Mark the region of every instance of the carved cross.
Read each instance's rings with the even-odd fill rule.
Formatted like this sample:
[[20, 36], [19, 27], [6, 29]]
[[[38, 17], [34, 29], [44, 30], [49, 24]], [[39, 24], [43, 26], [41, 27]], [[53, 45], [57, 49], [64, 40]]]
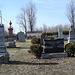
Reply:
[[10, 24], [11, 27], [12, 22], [10, 21], [9, 25]]

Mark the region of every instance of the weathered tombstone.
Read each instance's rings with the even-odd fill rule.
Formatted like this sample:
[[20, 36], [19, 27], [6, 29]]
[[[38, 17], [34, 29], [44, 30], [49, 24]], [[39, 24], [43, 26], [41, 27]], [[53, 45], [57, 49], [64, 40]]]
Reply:
[[56, 39], [52, 40], [44, 40], [44, 53], [41, 55], [43, 59], [47, 58], [45, 59], [50, 58], [56, 58], [67, 57], [69, 55], [65, 52], [64, 51], [64, 39]]
[[8, 63], [9, 61], [9, 54], [6, 50], [6, 47], [4, 43], [4, 25], [2, 23], [2, 15], [0, 10], [0, 20], [1, 18], [0, 25], [0, 63]]
[[25, 38], [24, 31], [23, 33], [22, 31], [18, 33], [17, 36], [17, 40], [20, 42], [25, 42]]
[[53, 53], [64, 52], [64, 39], [56, 39], [54, 40], [44, 40], [44, 52], [47, 53]]
[[0, 24], [0, 63], [8, 63], [9, 59], [9, 54], [6, 50], [6, 47], [4, 43], [4, 26]]
[[71, 43], [69, 42], [75, 43], [75, 24], [74, 26], [72, 25], [69, 31], [69, 36], [68, 43]]
[[9, 54], [6, 50], [6, 47], [4, 43], [4, 25], [2, 23], [2, 19], [1, 10], [0, 13], [0, 20], [1, 18], [0, 27], [0, 63], [8, 63], [9, 59]]
[[59, 28], [58, 31], [58, 38], [61, 39], [63, 38], [62, 28]]
[[10, 21], [9, 25], [10, 23], [10, 27], [8, 28], [9, 32], [9, 35], [7, 45], [8, 48], [12, 48], [16, 47], [13, 37], [13, 27], [11, 26], [12, 22]]

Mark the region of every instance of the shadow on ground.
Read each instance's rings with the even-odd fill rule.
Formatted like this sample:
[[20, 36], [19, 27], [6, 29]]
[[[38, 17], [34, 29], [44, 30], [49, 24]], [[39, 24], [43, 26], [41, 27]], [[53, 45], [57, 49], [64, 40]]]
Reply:
[[19, 49], [31, 49], [28, 47], [22, 47]]
[[28, 62], [16, 61], [9, 61], [9, 63], [7, 64], [11, 65], [9, 64], [14, 65], [58, 65], [60, 63], [54, 63], [56, 62], [50, 63], [38, 63], [40, 62], [36, 63], [38, 62], [34, 63], [32, 62]]
[[[12, 47], [16, 49], [16, 48], [19, 49], [31, 49], [28, 47]], [[10, 47], [7, 48], [12, 49]]]

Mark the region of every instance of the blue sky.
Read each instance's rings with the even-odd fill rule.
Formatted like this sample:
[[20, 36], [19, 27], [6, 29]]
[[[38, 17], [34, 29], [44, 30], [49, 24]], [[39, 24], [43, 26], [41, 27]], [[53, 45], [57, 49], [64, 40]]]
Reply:
[[20, 27], [19, 26], [16, 22], [17, 18], [16, 20], [16, 16], [20, 13], [20, 9], [23, 7], [24, 7], [31, 1], [35, 4], [37, 11], [36, 15], [37, 17], [36, 26], [39, 27], [43, 27], [43, 24], [46, 24], [48, 28], [49, 27], [54, 26], [61, 24], [64, 25], [65, 24], [69, 24], [69, 23], [68, 19], [66, 15], [67, 9], [66, 10], [67, 4], [71, 1], [69, 0], [0, 0], [0, 9], [2, 12], [2, 17], [5, 19], [1, 20], [4, 22], [2, 23], [6, 25], [5, 26], [6, 30], [9, 26], [9, 21], [11, 20], [12, 21], [12, 25], [14, 29], [14, 33], [18, 33], [20, 31]]

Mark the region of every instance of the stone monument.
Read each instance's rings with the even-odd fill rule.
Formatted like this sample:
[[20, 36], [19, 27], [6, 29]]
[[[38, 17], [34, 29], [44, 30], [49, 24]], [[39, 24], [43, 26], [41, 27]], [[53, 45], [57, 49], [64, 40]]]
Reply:
[[54, 58], [58, 58], [67, 57], [68, 56], [67, 52], [64, 52], [64, 39], [59, 39], [49, 40], [51, 39], [47, 40], [45, 38], [44, 43], [44, 52], [41, 56], [41, 58], [45, 59]]
[[44, 43], [44, 53], [55, 53], [64, 52], [64, 39], [57, 39], [49, 40], [51, 39], [46, 40], [45, 38]]
[[1, 23], [0, 26], [0, 63], [8, 63], [9, 59], [9, 54], [6, 50], [6, 47], [4, 43], [4, 24], [3, 26], [2, 21], [1, 10], [0, 12]]
[[61, 39], [63, 38], [62, 28], [59, 28], [58, 31], [58, 38]]
[[71, 25], [69, 32], [69, 36], [68, 43], [73, 42], [71, 43], [75, 43], [75, 25]]
[[24, 32], [20, 31], [17, 35], [17, 40], [20, 42], [25, 42], [25, 37]]
[[16, 47], [13, 37], [13, 27], [11, 25], [12, 24], [11, 20], [9, 24], [10, 26], [8, 29], [9, 31], [9, 35], [7, 45], [8, 48], [12, 48]]
[[9, 36], [8, 41], [13, 41], [13, 27], [11, 25], [12, 24], [11, 20], [9, 24], [10, 26], [8, 29], [9, 31]]

